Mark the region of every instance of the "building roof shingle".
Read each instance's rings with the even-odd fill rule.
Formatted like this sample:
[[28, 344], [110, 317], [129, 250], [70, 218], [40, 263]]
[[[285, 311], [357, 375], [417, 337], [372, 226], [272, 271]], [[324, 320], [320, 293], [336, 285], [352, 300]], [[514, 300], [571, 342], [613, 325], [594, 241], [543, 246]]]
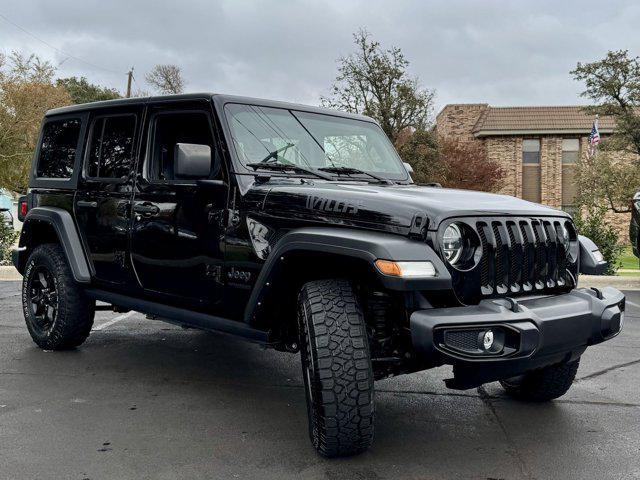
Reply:
[[[473, 130], [474, 136], [505, 135], [511, 134], [576, 133], [589, 133], [592, 127], [594, 116], [585, 112], [584, 107], [578, 106], [533, 106], [511, 107], [490, 107], [485, 110], [476, 123]], [[599, 128], [601, 133], [612, 133], [615, 123], [613, 117], [602, 115], [599, 119]]]

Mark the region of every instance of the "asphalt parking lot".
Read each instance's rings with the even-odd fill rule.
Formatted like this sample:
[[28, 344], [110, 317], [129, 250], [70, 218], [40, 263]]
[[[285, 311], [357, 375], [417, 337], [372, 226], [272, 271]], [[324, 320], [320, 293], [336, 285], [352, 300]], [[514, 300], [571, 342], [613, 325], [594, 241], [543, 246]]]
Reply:
[[221, 335], [179, 328], [133, 314], [98, 313], [92, 335], [79, 350], [67, 352], [42, 352], [30, 341], [20, 311], [19, 281], [0, 281], [0, 479], [136, 479], [217, 478], [276, 479], [299, 478], [357, 479], [535, 479], [640, 479], [640, 292], [628, 292], [628, 310], [624, 332], [614, 340], [589, 349], [583, 357], [576, 384], [563, 399], [544, 405], [521, 403], [505, 398], [497, 383], [465, 392], [447, 390], [442, 382], [450, 372], [445, 368], [377, 382], [377, 427], [374, 448], [359, 457], [327, 461], [316, 455], [308, 440], [305, 407], [298, 356], [275, 352]]

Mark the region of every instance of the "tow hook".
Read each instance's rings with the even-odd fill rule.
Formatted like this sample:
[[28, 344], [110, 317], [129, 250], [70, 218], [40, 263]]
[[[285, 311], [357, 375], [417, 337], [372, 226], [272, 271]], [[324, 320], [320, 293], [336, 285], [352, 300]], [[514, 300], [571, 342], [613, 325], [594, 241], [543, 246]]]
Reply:
[[503, 297], [505, 298], [497, 299], [493, 300], [493, 303], [504, 307], [507, 308], [513, 312], [516, 313], [520, 311], [519, 304], [513, 298], [507, 297]]

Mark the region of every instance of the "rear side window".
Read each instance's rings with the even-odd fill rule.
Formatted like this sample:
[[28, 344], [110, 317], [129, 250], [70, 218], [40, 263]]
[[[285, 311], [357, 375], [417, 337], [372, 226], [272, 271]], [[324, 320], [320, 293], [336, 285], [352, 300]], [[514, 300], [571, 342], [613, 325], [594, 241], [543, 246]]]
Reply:
[[[209, 145], [214, 153], [214, 142], [208, 115], [204, 112], [192, 111], [182, 112], [163, 113], [157, 115], [153, 124], [151, 152], [151, 162], [149, 170], [149, 176], [151, 180], [160, 181], [168, 181], [179, 180], [174, 173], [174, 162], [175, 144], [180, 143], [187, 143]], [[213, 176], [217, 172], [212, 172]]]
[[136, 123], [136, 116], [127, 114], [107, 117], [100, 117], [95, 120], [92, 127], [87, 170], [87, 176], [91, 178], [118, 179], [128, 176], [132, 164]]
[[69, 119], [49, 121], [43, 126], [42, 140], [39, 151], [37, 177], [45, 178], [68, 179], [72, 178], [75, 161], [76, 153], [78, 146], [81, 127], [81, 118], [71, 118]]

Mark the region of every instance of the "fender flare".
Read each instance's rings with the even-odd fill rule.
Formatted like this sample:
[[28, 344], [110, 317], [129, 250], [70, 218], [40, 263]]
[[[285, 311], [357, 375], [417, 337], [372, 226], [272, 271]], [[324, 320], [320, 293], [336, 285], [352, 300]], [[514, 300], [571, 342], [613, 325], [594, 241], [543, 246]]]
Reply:
[[[409, 239], [403, 236], [380, 232], [329, 227], [305, 227], [288, 232], [277, 242], [263, 265], [252, 291], [244, 312], [244, 322], [252, 324], [257, 306], [260, 304], [286, 255], [291, 253], [318, 252], [355, 258], [368, 262], [386, 288], [399, 291], [432, 290], [448, 290], [452, 288], [451, 277], [445, 265], [431, 247], [422, 241]], [[436, 277], [407, 279], [384, 275], [378, 271], [374, 264], [377, 259], [400, 261], [431, 261], [435, 267], [437, 273]]]
[[598, 246], [589, 238], [582, 235], [578, 235], [579, 247], [579, 273], [590, 275], [603, 275], [606, 271], [608, 267], [608, 262], [604, 260]]
[[[73, 218], [69, 212], [61, 208], [55, 207], [35, 207], [28, 211], [23, 224], [23, 232], [21, 235], [20, 243], [21, 247], [28, 247], [28, 245], [24, 245], [24, 236], [28, 231], [29, 224], [33, 222], [44, 222], [52, 226], [58, 238], [72, 272], [75, 281], [81, 283], [89, 283], [91, 279], [91, 273], [77, 229]], [[14, 263], [17, 269], [21, 272], [25, 265], [28, 249], [20, 248], [14, 256]]]

